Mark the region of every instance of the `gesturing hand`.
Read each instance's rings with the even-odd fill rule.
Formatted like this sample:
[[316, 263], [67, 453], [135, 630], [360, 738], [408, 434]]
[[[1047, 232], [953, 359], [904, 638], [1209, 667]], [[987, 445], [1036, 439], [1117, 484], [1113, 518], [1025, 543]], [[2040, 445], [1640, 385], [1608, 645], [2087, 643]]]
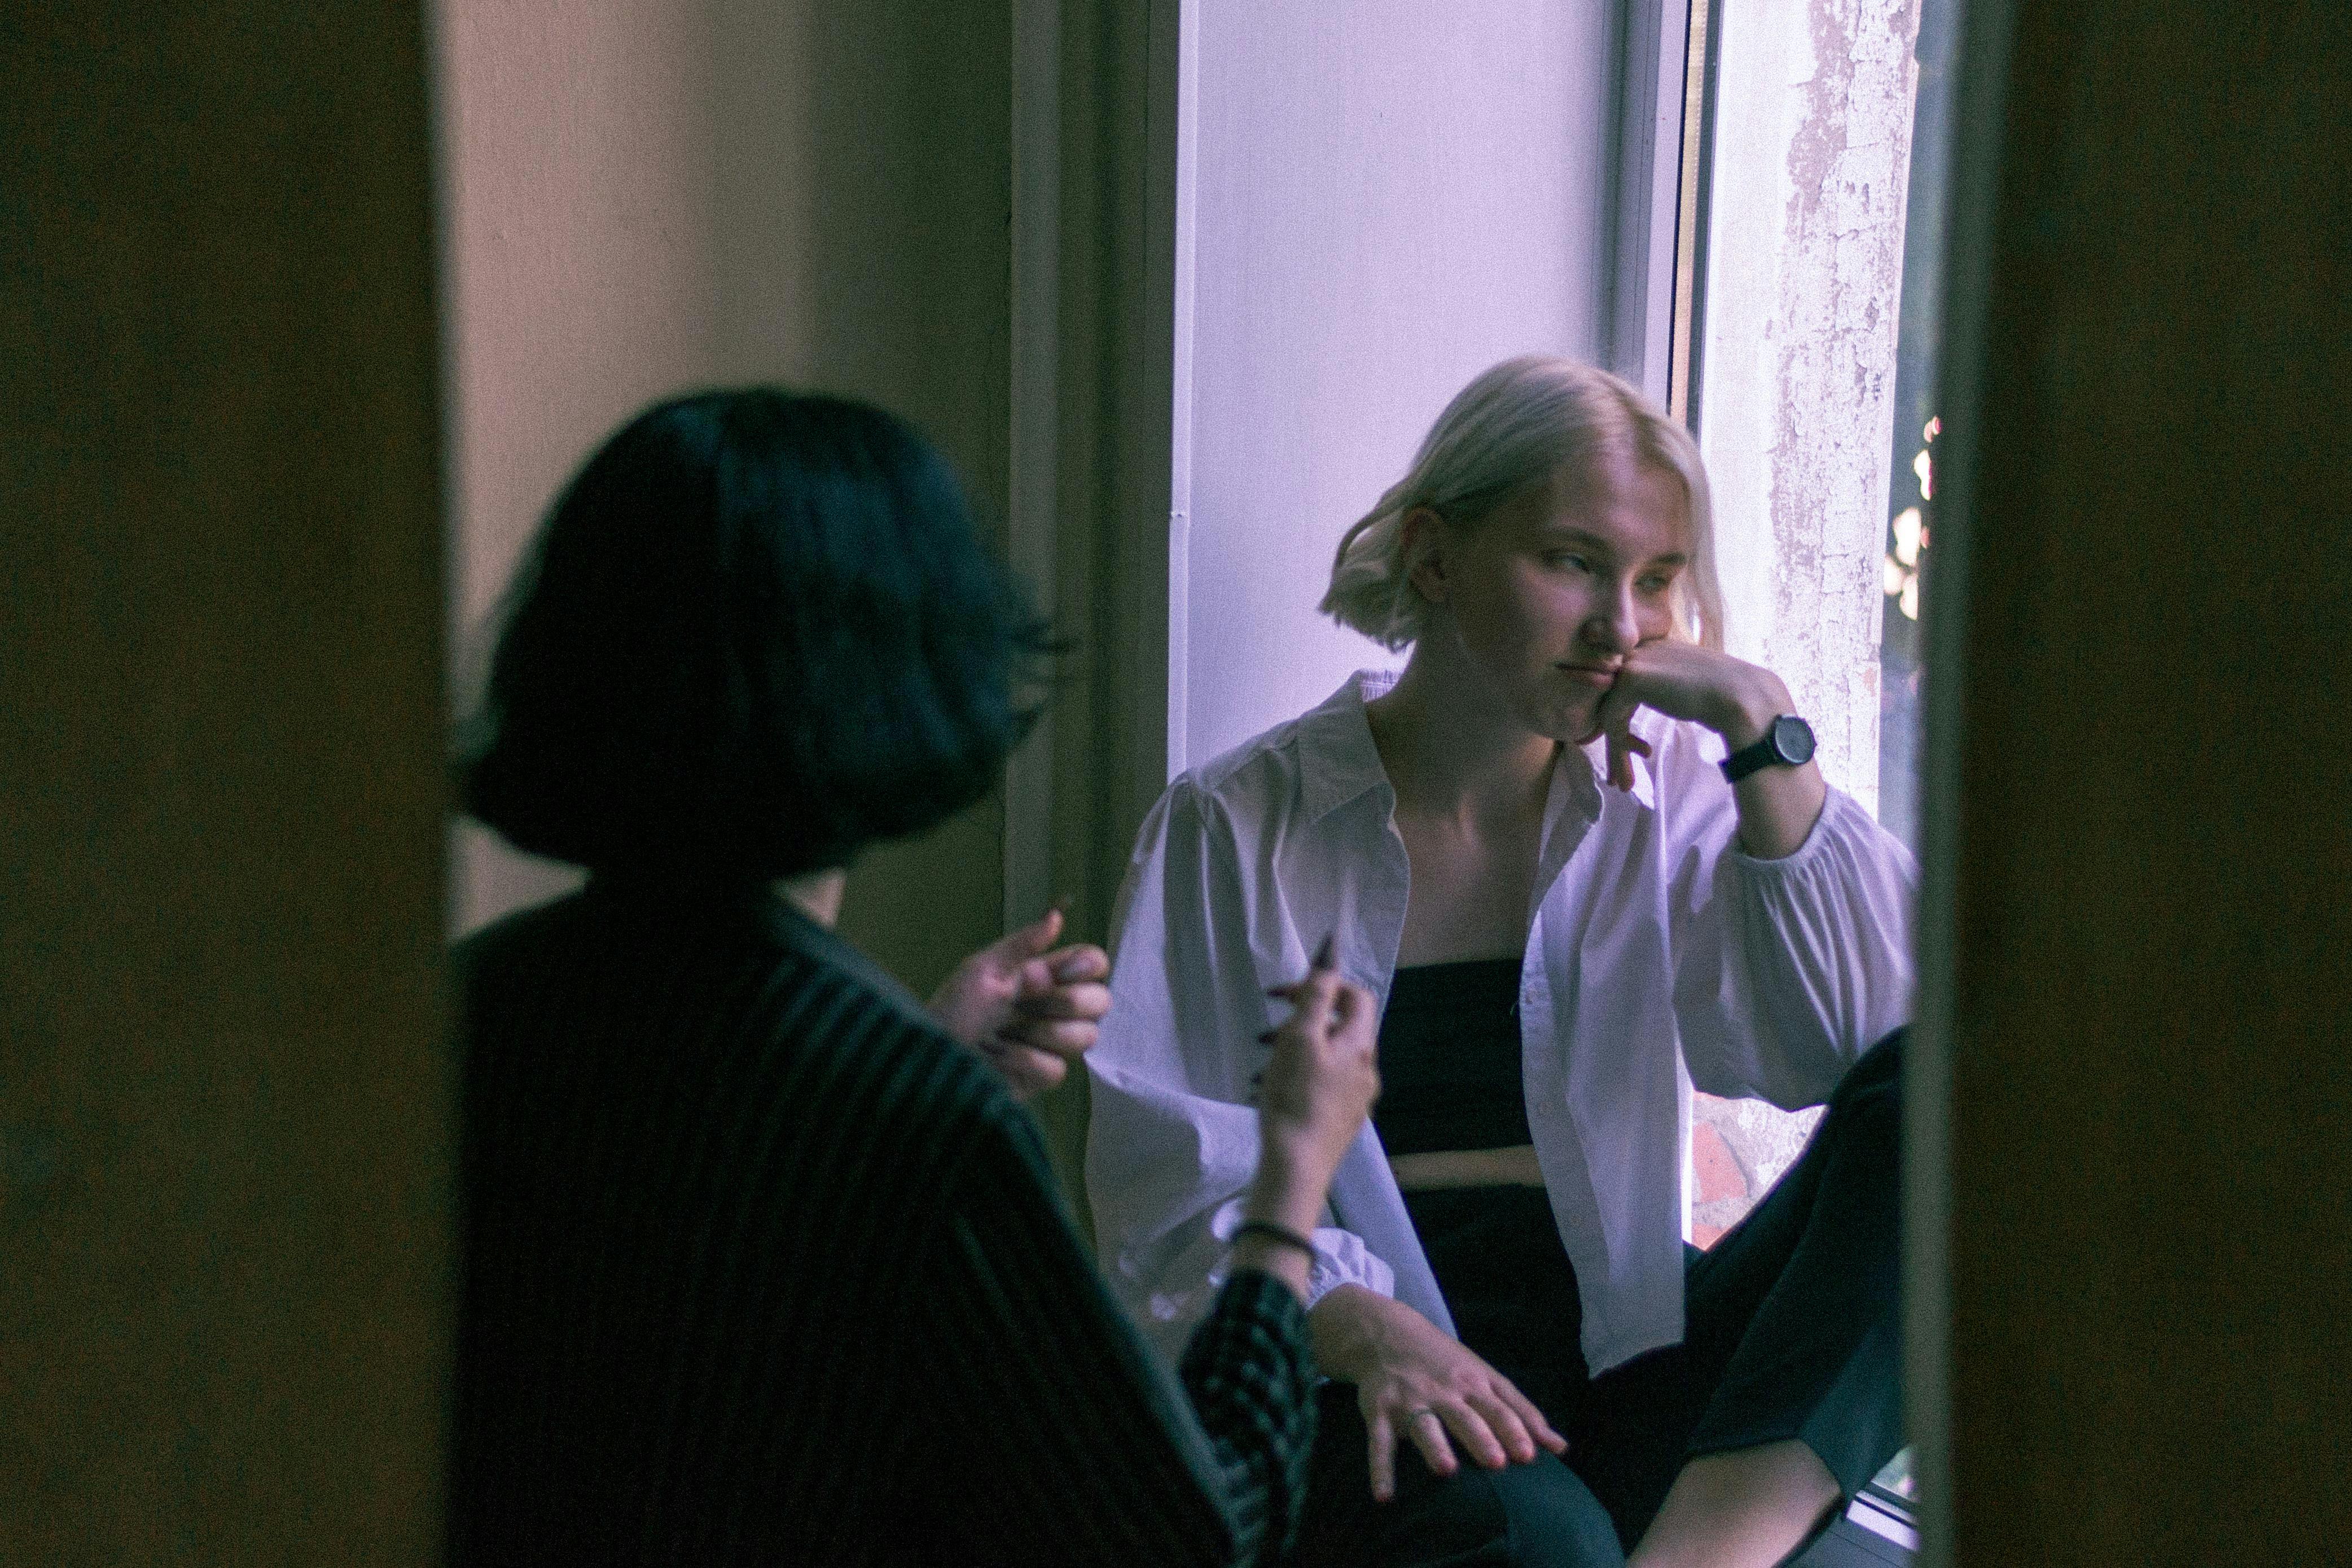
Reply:
[[971, 955], [949, 977], [930, 1001], [930, 1010], [952, 1037], [982, 1053], [996, 1066], [1017, 1098], [1026, 1101], [1063, 1082], [1068, 1069], [1097, 1039], [1099, 1021], [1109, 1009], [1108, 961], [1101, 947], [1086, 943], [1054, 948], [1064, 924], [1059, 908]]
[[1434, 1474], [1453, 1475], [1459, 1467], [1452, 1446], [1458, 1440], [1475, 1462], [1491, 1470], [1533, 1460], [1539, 1447], [1558, 1456], [1568, 1443], [1509, 1380], [1413, 1309], [1355, 1285], [1343, 1285], [1325, 1294], [1309, 1315], [1318, 1361], [1336, 1376], [1355, 1383], [1369, 1437], [1369, 1468], [1373, 1496], [1383, 1502], [1394, 1495], [1394, 1455], [1400, 1433], [1413, 1442]]

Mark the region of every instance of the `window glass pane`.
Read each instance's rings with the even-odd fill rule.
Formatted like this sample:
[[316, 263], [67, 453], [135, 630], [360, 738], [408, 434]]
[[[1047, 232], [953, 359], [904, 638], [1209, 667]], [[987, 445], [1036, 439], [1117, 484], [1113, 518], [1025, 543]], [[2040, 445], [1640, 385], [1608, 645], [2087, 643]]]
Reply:
[[[1714, 484], [1733, 653], [1775, 669], [1821, 736], [1824, 773], [1916, 846], [1919, 695], [1918, 577], [1930, 544], [1947, 67], [1957, 1], [1714, 0], [1694, 37], [1693, 67], [1708, 89], [1703, 177], [1689, 183], [1700, 209], [1686, 322], [1693, 351], [1689, 406]], [[1706, 1246], [1737, 1222], [1795, 1159], [1819, 1114], [1700, 1095], [1693, 1110], [1691, 1236]]]
[[[1705, 210], [1691, 214], [1703, 256], [1727, 261], [1684, 282], [1693, 353], [1691, 409], [1716, 481], [1736, 618], [1743, 608], [1762, 623], [1734, 638], [1733, 651], [1771, 664], [1805, 700], [1832, 704], [1840, 750], [1823, 758], [1833, 782], [1873, 805], [1883, 823], [1917, 849], [1921, 678], [1921, 580], [1932, 543], [1949, 71], [1959, 0], [1921, 0], [1910, 60], [1885, 58], [1868, 31], [1900, 16], [1900, 3], [1848, 7], [1843, 32], [1829, 0], [1714, 0], [1711, 48], [1693, 48], [1693, 66], [1712, 87], [1706, 178], [1685, 183]], [[1796, 1158], [1819, 1115], [1699, 1095], [1694, 1104], [1691, 1235], [1706, 1246], [1736, 1223]], [[1839, 587], [1838, 555], [1854, 541], [1777, 507], [1811, 505], [1811, 517], [1836, 517], [1834, 502], [1806, 482], [1860, 490], [1879, 527], [1873, 681], [1855, 681], [1853, 584]], [[1907, 1448], [1873, 1480], [1874, 1492], [1898, 1508], [1917, 1497]], [[1859, 144], [1895, 128], [1901, 149], [1879, 162]], [[1802, 622], [1807, 603], [1824, 605], [1820, 637]], [[1852, 389], [1839, 419], [1835, 393], [1841, 376]], [[1900, 176], [1900, 201], [1879, 183]]]

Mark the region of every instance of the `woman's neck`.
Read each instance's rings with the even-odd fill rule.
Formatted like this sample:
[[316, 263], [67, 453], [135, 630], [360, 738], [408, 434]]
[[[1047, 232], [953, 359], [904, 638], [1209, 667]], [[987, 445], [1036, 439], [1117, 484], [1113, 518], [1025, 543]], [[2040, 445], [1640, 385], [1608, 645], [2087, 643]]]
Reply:
[[1367, 716], [1382, 764], [1402, 810], [1418, 817], [1450, 819], [1467, 824], [1519, 817], [1531, 809], [1540, 813], [1559, 744], [1525, 728], [1472, 682], [1453, 680], [1418, 646], [1395, 686], [1367, 706]]

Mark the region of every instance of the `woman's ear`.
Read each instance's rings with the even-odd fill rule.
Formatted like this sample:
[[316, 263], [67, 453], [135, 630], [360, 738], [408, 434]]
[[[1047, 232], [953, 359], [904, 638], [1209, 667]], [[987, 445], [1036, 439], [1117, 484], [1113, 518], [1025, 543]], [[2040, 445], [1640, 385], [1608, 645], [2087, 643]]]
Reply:
[[1402, 541], [1402, 557], [1405, 564], [1407, 580], [1431, 603], [1443, 603], [1447, 596], [1444, 549], [1448, 530], [1444, 519], [1430, 507], [1417, 507], [1408, 511], [1401, 520]]

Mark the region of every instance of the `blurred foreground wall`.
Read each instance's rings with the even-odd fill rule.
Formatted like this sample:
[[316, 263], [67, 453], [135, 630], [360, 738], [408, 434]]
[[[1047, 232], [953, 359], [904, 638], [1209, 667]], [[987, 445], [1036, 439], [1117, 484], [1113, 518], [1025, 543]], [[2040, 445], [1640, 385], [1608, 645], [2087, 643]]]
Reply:
[[14, 1564], [422, 1564], [436, 1557], [447, 1286], [448, 1070], [441, 1040], [443, 609], [438, 393], [424, 28], [418, 6], [178, 3], [139, 7], [48, 0], [0, 25], [0, 1563]]
[[[1946, 429], [1966, 450], [1938, 453], [1938, 556], [1930, 570], [1930, 873], [1926, 976], [1926, 1023], [1949, 1039], [1948, 1216], [1910, 1233], [1915, 1264], [1948, 1259], [1949, 1462], [1926, 1455], [1932, 1531], [1966, 1565], [2311, 1563], [2346, 1561], [2352, 1362], [2340, 1305], [2352, 1264], [2344, 1195], [2352, 1183], [2352, 534], [2342, 488], [2342, 396], [2352, 382], [2351, 18], [2321, 0], [2254, 7], [2169, 0], [1971, 4], [1959, 107]], [[1910, 1123], [1915, 1197], [1943, 1177], [1935, 1125]]]

